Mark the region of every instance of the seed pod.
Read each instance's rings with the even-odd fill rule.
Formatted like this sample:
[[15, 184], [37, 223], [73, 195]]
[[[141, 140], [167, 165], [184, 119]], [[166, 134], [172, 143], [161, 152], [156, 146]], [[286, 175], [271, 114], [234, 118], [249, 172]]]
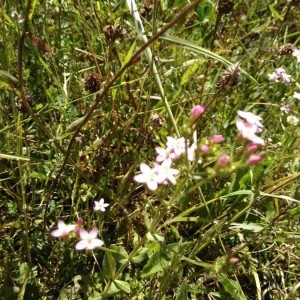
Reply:
[[84, 86], [86, 90], [92, 93], [93, 93], [97, 92], [100, 88], [101, 82], [101, 76], [97, 73], [91, 73], [85, 78], [84, 82]]
[[219, 81], [216, 83], [216, 87], [221, 90], [225, 90], [230, 88], [236, 85], [239, 81], [240, 74], [240, 70], [239, 63], [234, 63], [236, 64], [231, 65], [221, 73], [221, 77]]
[[279, 54], [282, 55], [290, 55], [292, 53], [294, 48], [292, 44], [288, 43], [288, 44], [281, 45], [278, 49]]
[[226, 14], [230, 13], [233, 9], [234, 4], [234, 0], [219, 0], [217, 7], [218, 14]]

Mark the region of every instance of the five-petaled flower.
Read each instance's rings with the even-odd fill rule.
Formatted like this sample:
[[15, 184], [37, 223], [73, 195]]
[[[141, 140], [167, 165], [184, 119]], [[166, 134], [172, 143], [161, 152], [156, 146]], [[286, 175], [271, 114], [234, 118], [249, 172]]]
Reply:
[[160, 175], [156, 168], [155, 167], [151, 169], [147, 164], [141, 162], [140, 167], [141, 174], [136, 175], [134, 178], [135, 181], [139, 183], [145, 183], [148, 187], [149, 189], [153, 191], [157, 189], [158, 188], [158, 184], [163, 182], [164, 180], [164, 178], [160, 177]]
[[161, 181], [157, 183], [163, 183], [167, 181], [169, 181], [173, 184], [176, 184], [176, 180], [174, 176], [175, 175], [179, 174], [179, 170], [172, 168], [171, 167], [171, 161], [167, 161], [167, 160], [163, 162], [162, 163], [162, 164], [156, 166], [156, 170], [159, 180], [161, 180]]
[[102, 197], [99, 201], [94, 201], [94, 209], [95, 211], [99, 211], [99, 210], [103, 212], [105, 212], [107, 206], [108, 208], [109, 204], [104, 202], [105, 201]]
[[76, 226], [75, 224], [71, 224], [69, 225], [65, 224], [65, 222], [61, 220], [59, 220], [58, 223], [58, 229], [56, 229], [51, 232], [52, 236], [57, 237], [69, 237], [69, 234], [75, 230]]
[[97, 238], [98, 233], [98, 229], [96, 228], [94, 228], [89, 232], [84, 229], [80, 229], [79, 234], [79, 235], [81, 239], [76, 245], [75, 248], [77, 250], [82, 250], [87, 249], [85, 250], [91, 251], [95, 249], [96, 248], [102, 247], [104, 244], [105, 243], [101, 240]]

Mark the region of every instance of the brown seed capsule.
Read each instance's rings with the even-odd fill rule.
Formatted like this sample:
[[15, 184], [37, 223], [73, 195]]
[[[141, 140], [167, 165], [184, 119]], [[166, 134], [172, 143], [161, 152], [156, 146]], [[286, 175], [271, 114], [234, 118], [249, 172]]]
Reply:
[[221, 90], [225, 90], [230, 88], [234, 86], [238, 83], [240, 74], [240, 70], [239, 63], [236, 63], [228, 67], [227, 68], [227, 69], [222, 72], [220, 80], [216, 83], [216, 87]]
[[217, 7], [218, 14], [226, 14], [230, 13], [233, 9], [234, 4], [234, 0], [219, 0]]
[[100, 88], [101, 84], [101, 76], [97, 73], [91, 73], [85, 78], [84, 82], [84, 86], [86, 90], [92, 93], [93, 93], [97, 92]]
[[158, 127], [158, 128], [162, 127], [163, 123], [163, 119], [156, 113], [155, 112], [152, 116], [151, 114], [150, 120], [151, 118], [151, 122], [154, 127]]
[[279, 54], [282, 55], [290, 55], [292, 53], [294, 48], [292, 44], [288, 43], [288, 44], [281, 45], [278, 49]]
[[116, 26], [110, 25], [105, 26], [103, 29], [104, 35], [106, 40], [111, 43], [114, 43], [117, 39], [122, 40], [123, 40], [126, 33], [122, 25], [118, 24]]

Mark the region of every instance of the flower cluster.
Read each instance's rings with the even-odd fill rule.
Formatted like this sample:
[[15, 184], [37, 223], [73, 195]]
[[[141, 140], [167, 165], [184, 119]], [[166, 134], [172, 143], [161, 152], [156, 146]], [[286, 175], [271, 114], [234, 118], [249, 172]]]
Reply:
[[[293, 110], [293, 103], [291, 98], [296, 98], [294, 99], [300, 100], [300, 92], [296, 91], [294, 91], [293, 95], [287, 99], [286, 98], [282, 99], [285, 100], [281, 103], [280, 108], [280, 110], [284, 113], [289, 115], [287, 118], [287, 123], [291, 125], [295, 126], [297, 125], [299, 120], [296, 116], [290, 115], [290, 114]], [[288, 86], [291, 82], [291, 75], [287, 74], [287, 72], [284, 68], [280, 67], [270, 74], [268, 74], [269, 80], [276, 82], [282, 82]], [[296, 58], [298, 63], [300, 62], [300, 49], [295, 48], [291, 45], [290, 49], [288, 53], [293, 55], [292, 56]]]
[[61, 220], [58, 221], [57, 229], [53, 230], [51, 234], [55, 237], [69, 238], [71, 235], [77, 237], [79, 237], [80, 241], [76, 243], [75, 248], [77, 250], [82, 250], [86, 249], [87, 251], [91, 251], [95, 249], [96, 248], [101, 247], [105, 244], [104, 243], [103, 241], [97, 238], [98, 233], [98, 229], [94, 228], [89, 232], [82, 228], [83, 221], [80, 217], [77, 221], [77, 224], [65, 224], [65, 222]]
[[247, 151], [249, 155], [248, 162], [249, 165], [254, 165], [261, 161], [265, 154], [264, 150], [258, 153], [259, 154], [254, 154], [259, 148], [265, 146], [265, 142], [262, 138], [257, 135], [258, 133], [262, 132], [263, 126], [261, 117], [253, 114], [254, 113], [238, 110], [238, 117], [236, 123], [237, 128], [239, 132], [239, 136], [244, 139], [250, 142], [247, 147]]
[[282, 82], [287, 85], [291, 83], [291, 75], [288, 75], [285, 69], [281, 67], [281, 68], [276, 69], [273, 73], [269, 74], [268, 75], [270, 81], [281, 82]]

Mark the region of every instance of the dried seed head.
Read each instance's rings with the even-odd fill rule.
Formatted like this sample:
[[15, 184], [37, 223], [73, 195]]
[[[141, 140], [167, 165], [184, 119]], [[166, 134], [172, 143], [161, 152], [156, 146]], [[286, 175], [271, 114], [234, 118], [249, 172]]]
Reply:
[[97, 92], [100, 88], [101, 82], [101, 76], [97, 73], [91, 73], [85, 78], [84, 82], [84, 86], [86, 90], [92, 93], [93, 93]]
[[216, 87], [221, 90], [226, 90], [230, 88], [235, 86], [239, 81], [240, 74], [240, 70], [239, 63], [235, 63], [222, 72], [220, 80], [216, 83]]
[[140, 9], [139, 12], [142, 17], [144, 17], [153, 10], [154, 6], [154, 0], [145, 0], [144, 4], [143, 5]]
[[114, 43], [117, 39], [122, 40], [123, 40], [126, 33], [122, 25], [118, 24], [116, 26], [110, 25], [105, 26], [103, 29], [104, 35], [106, 40], [111, 43]]
[[162, 127], [163, 123], [163, 119], [159, 115], [155, 113], [156, 114], [151, 115], [150, 120], [151, 118], [151, 122], [154, 127]]
[[230, 13], [233, 9], [234, 4], [234, 0], [219, 0], [218, 3], [217, 8], [218, 14], [226, 14]]
[[292, 44], [288, 43], [288, 44], [281, 45], [278, 50], [279, 54], [282, 55], [290, 55], [293, 51], [294, 48]]

